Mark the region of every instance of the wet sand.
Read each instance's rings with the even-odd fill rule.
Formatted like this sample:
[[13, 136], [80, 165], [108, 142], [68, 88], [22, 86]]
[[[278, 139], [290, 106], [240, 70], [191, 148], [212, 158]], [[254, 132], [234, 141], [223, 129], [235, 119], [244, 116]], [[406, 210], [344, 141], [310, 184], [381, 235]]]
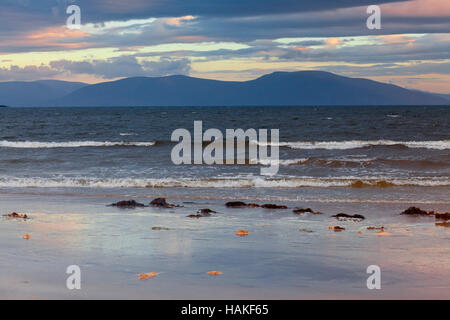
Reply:
[[[408, 299], [450, 299], [450, 228], [436, 226], [434, 217], [415, 217], [399, 216], [400, 212], [412, 205], [428, 210], [449, 211], [449, 204], [445, 201], [432, 200], [428, 203], [399, 200], [389, 196], [390, 190], [376, 191], [384, 194], [371, 201], [357, 202], [359, 190], [350, 190], [342, 201], [322, 201], [320, 197], [308, 197], [308, 189], [301, 190], [306, 199], [287, 201], [258, 201], [258, 197], [242, 192], [242, 197], [234, 190], [235, 199], [257, 199], [251, 202], [284, 204], [292, 209], [272, 210], [260, 208], [227, 209], [224, 204], [233, 195], [217, 190], [217, 197], [208, 196], [201, 190], [109, 190], [99, 193], [59, 190], [30, 189], [14, 192], [10, 190], [0, 193], [0, 215], [14, 211], [29, 214], [30, 220], [0, 218], [0, 298], [5, 299], [272, 299], [342, 299], [346, 298], [379, 299], [389, 298]], [[184, 208], [155, 208], [119, 209], [105, 205], [121, 200], [133, 199], [146, 204], [158, 196], [165, 196], [170, 203], [181, 204]], [[70, 291], [66, 287], [66, 268], [70, 265], [79, 265], [82, 273], [82, 289]], [[366, 267], [377, 264], [381, 269], [381, 290], [369, 290], [366, 286]], [[330, 216], [340, 212], [365, 215], [366, 219], [360, 222], [336, 220]], [[210, 217], [195, 219], [185, 217], [202, 208], [209, 208], [218, 212]], [[291, 212], [294, 207], [310, 208], [324, 213], [320, 215], [305, 214], [296, 215]], [[380, 235], [366, 227], [382, 225], [389, 234]], [[141, 281], [136, 274], [158, 272], [157, 277]], [[250, 232], [247, 237], [239, 237], [234, 233], [241, 228]], [[264, 190], [276, 199], [282, 190]], [[346, 229], [336, 233], [328, 227], [338, 225]], [[206, 273], [212, 270], [221, 271], [221, 275], [211, 276]], [[29, 240], [22, 239], [25, 234], [31, 235]]]

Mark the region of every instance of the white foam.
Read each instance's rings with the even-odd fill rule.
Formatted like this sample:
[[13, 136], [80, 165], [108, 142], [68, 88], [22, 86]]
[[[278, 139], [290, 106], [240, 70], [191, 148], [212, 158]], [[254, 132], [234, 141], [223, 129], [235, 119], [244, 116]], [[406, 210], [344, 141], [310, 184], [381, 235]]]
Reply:
[[404, 178], [386, 177], [382, 176], [376, 177], [353, 177], [355, 176], [344, 177], [322, 178], [305, 176], [305, 177], [266, 178], [256, 177], [248, 177], [201, 179], [177, 179], [173, 178], [159, 179], [108, 178], [37, 178], [24, 178], [6, 177], [0, 178], [0, 187], [46, 187], [57, 188], [64, 187], [115, 188], [171, 188], [175, 187], [184, 188], [285, 188], [318, 187], [322, 188], [331, 187], [350, 187], [357, 183], [361, 182], [366, 186], [377, 186], [379, 182], [390, 185], [397, 186], [421, 186], [425, 187], [450, 186], [450, 179], [447, 177], [422, 177]]
[[335, 161], [347, 162], [352, 163], [359, 163], [372, 162], [377, 160], [377, 158], [354, 159], [342, 158], [325, 159], [313, 158], [295, 158], [297, 159], [271, 160], [267, 159], [263, 159], [255, 160], [258, 164], [265, 165], [277, 165], [282, 166], [299, 165], [307, 163], [310, 161], [314, 162], [315, 161], [321, 161], [329, 163], [331, 163]]
[[105, 142], [97, 141], [80, 141], [58, 142], [49, 142], [27, 141], [8, 141], [4, 140], [0, 142], [0, 147], [9, 148], [66, 148], [89, 147], [102, 147], [125, 146], [133, 146], [144, 147], [153, 146], [156, 142], [129, 142], [119, 141], [115, 142], [111, 141], [103, 141]]
[[138, 136], [138, 134], [136, 133], [120, 133], [120, 136]]
[[[347, 141], [310, 141], [288, 142], [281, 142], [277, 144], [272, 143], [268, 143], [265, 145], [284, 146], [294, 149], [316, 149], [339, 150], [355, 149], [373, 146], [385, 146], [402, 145], [409, 148], [419, 148], [430, 149], [445, 150], [450, 149], [450, 140], [430, 141], [404, 141], [382, 140], [363, 141], [361, 140], [351, 140]], [[263, 143], [256, 142], [252, 142], [261, 145]]]

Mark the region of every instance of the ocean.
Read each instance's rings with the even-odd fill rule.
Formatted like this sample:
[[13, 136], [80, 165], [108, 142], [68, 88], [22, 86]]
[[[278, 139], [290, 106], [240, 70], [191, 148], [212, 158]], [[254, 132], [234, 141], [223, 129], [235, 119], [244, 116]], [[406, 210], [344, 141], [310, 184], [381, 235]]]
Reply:
[[[0, 188], [174, 188], [286, 188], [294, 196], [300, 188], [312, 187], [317, 188], [366, 188], [423, 187], [443, 187], [447, 192], [450, 185], [450, 124], [448, 107], [283, 107], [257, 108], [185, 107], [180, 108], [9, 108], [0, 110]], [[174, 165], [171, 160], [171, 150], [177, 144], [171, 141], [171, 133], [178, 128], [184, 128], [192, 132], [194, 121], [203, 120], [203, 129], [216, 128], [223, 132], [227, 129], [279, 129], [280, 167], [277, 175], [269, 177], [261, 176], [260, 169], [265, 163], [258, 165]], [[427, 192], [420, 192], [413, 197], [427, 199]]]
[[[238, 107], [138, 108], [0, 108], [0, 215], [13, 212], [26, 213], [31, 219], [22, 221], [0, 217], [0, 298], [129, 299], [219, 299], [384, 298], [449, 298], [449, 229], [432, 216], [412, 217], [399, 214], [410, 206], [441, 212], [449, 212], [450, 170], [450, 108], [425, 107], [292, 107], [242, 108]], [[260, 169], [268, 163], [238, 165], [173, 165], [171, 152], [176, 143], [171, 141], [172, 131], [181, 128], [193, 131], [194, 121], [203, 121], [203, 129], [279, 129], [279, 172], [273, 176], [261, 176]], [[141, 207], [126, 210], [107, 205], [122, 200], [134, 200], [147, 205], [156, 197], [166, 197], [168, 202], [181, 206], [170, 208]], [[67, 290], [65, 269], [71, 265], [80, 266], [83, 276], [81, 290]], [[227, 208], [224, 203], [233, 200], [284, 205], [290, 209], [272, 210], [261, 208]], [[382, 274], [381, 290], [368, 290], [366, 269], [371, 265], [380, 266]], [[363, 221], [341, 221], [331, 216], [341, 212], [365, 216]], [[187, 217], [203, 207], [218, 212], [211, 216], [194, 219]], [[323, 214], [293, 214], [295, 207], [310, 208]], [[136, 274], [155, 272], [159, 275], [151, 280], [140, 280]], [[235, 233], [242, 229], [249, 231], [248, 237], [238, 237]], [[214, 278], [206, 273], [212, 269], [223, 274]], [[342, 232], [333, 232], [332, 226], [344, 227]], [[383, 227], [384, 233], [371, 229]]]

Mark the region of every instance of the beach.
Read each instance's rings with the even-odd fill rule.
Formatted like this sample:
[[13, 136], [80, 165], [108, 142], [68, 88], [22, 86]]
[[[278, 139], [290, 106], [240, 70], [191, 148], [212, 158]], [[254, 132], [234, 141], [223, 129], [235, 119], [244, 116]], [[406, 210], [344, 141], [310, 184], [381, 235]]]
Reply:
[[[433, 215], [400, 215], [403, 211], [413, 206], [427, 211], [448, 212], [450, 207], [449, 125], [447, 108], [442, 107], [304, 108], [45, 108], [21, 109], [6, 108], [0, 111], [0, 299], [389, 299], [450, 299], [449, 228]], [[276, 128], [280, 130], [280, 147], [279, 173], [271, 177], [259, 175], [263, 163], [252, 165], [174, 165], [169, 157], [174, 144], [169, 137], [176, 128], [192, 129], [194, 120], [203, 120], [204, 128]], [[68, 290], [66, 268], [74, 264], [81, 269], [81, 290]], [[367, 289], [368, 266], [379, 265], [381, 272], [381, 289]], [[134, 200], [146, 206], [126, 209], [109, 206], [123, 200]], [[148, 206], [155, 198], [165, 198], [173, 207]], [[341, 213], [362, 215], [364, 219], [338, 219], [332, 216]], [[225, 206], [231, 200], [259, 205], [235, 208]], [[216, 211], [209, 216], [187, 217], [207, 208]], [[14, 212], [27, 215], [27, 219], [3, 217]], [[287, 209], [266, 209], [263, 204], [277, 204]], [[297, 208], [309, 208], [315, 212], [293, 213]], [[239, 230], [246, 230], [249, 235], [237, 236]], [[152, 274], [148, 279], [140, 279], [141, 274]], [[338, 226], [345, 230], [329, 229]], [[221, 274], [210, 275], [211, 270]]]
[[[449, 299], [448, 228], [436, 226], [434, 217], [412, 217], [398, 215], [410, 204], [426, 209], [445, 210], [449, 204], [447, 199], [435, 200], [434, 204], [392, 201], [365, 203], [338, 201], [325, 203], [321, 201], [283, 201], [290, 207], [308, 207], [324, 213], [317, 216], [309, 213], [295, 215], [291, 209], [275, 210], [259, 208], [228, 208], [224, 205], [228, 198], [226, 189], [220, 199], [194, 197], [203, 190], [165, 190], [116, 190], [77, 193], [77, 189], [54, 192], [35, 190], [24, 192], [1, 193], [2, 212], [11, 212], [20, 209], [28, 214], [28, 220], [2, 218], [1, 224], [0, 297], [8, 299], [296, 299], [306, 298], [335, 299], [352, 298], [375, 299]], [[169, 202], [185, 206], [181, 208], [153, 208], [121, 209], [105, 205], [124, 198], [146, 203], [159, 196], [166, 196]], [[79, 265], [82, 273], [81, 290], [67, 290], [65, 269], [70, 265]], [[369, 290], [366, 285], [368, 265], [378, 265], [381, 269], [381, 290]], [[359, 212], [367, 218], [362, 221], [340, 221], [330, 216], [339, 212]], [[212, 216], [194, 219], [186, 217], [200, 208], [209, 208], [218, 212]], [[142, 281], [137, 274], [156, 272], [158, 277]], [[386, 236], [366, 228], [385, 226]], [[237, 237], [235, 232], [242, 229], [250, 231], [247, 237]], [[261, 203], [261, 195], [254, 194], [244, 198]], [[337, 225], [344, 227], [344, 231], [336, 232], [328, 228]], [[206, 273], [212, 270], [223, 272], [218, 276], [211, 276]], [[30, 234], [30, 240], [22, 239], [23, 234]], [[380, 191], [388, 198], [391, 191]]]

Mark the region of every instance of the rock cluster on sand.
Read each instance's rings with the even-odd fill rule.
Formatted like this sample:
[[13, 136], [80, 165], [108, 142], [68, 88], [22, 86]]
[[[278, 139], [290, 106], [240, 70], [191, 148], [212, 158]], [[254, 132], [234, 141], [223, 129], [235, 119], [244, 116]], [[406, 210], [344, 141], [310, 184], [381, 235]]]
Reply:
[[433, 211], [426, 211], [416, 207], [411, 207], [400, 213], [403, 215], [419, 216], [417, 215], [426, 216], [435, 216], [436, 219], [441, 220], [450, 220], [450, 212], [440, 213]]

